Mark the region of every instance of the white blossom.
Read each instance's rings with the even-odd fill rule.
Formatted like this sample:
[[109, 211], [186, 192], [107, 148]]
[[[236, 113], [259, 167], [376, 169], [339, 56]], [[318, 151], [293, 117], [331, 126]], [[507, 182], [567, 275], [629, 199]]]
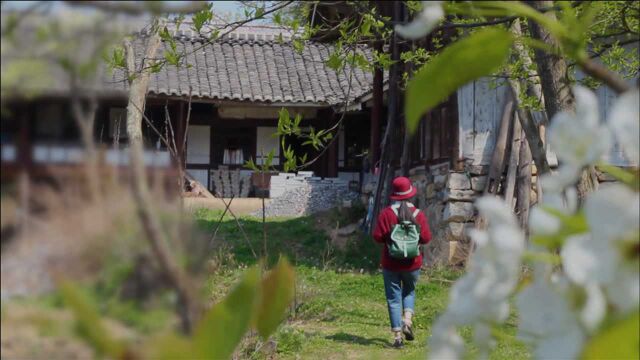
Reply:
[[638, 230], [640, 225], [638, 222], [640, 217], [640, 196], [635, 192], [623, 185], [619, 184], [614, 184], [593, 193], [587, 197], [584, 207], [587, 220], [595, 238], [601, 241], [614, 240], [620, 240]]
[[640, 274], [638, 271], [637, 259], [635, 264], [628, 264], [625, 266], [618, 268], [613, 280], [604, 286], [607, 297], [619, 312], [626, 313], [635, 310], [637, 310], [640, 303]]
[[536, 206], [531, 210], [529, 220], [529, 227], [532, 232], [539, 235], [551, 235], [557, 233], [561, 228], [561, 221], [557, 217], [542, 209]]
[[[505, 322], [509, 313], [509, 304], [508, 299], [516, 287], [519, 278], [522, 254], [524, 250], [524, 236], [513, 213], [503, 200], [495, 197], [482, 197], [476, 204], [480, 212], [488, 221], [488, 230], [475, 230], [468, 233], [477, 247], [469, 264], [467, 273], [458, 280], [451, 289], [449, 306], [445, 312], [438, 320], [439, 326], [443, 328], [468, 325], [474, 325], [474, 341], [483, 354], [487, 354], [493, 342], [485, 340], [491, 335], [487, 324]], [[455, 349], [447, 347], [453, 346], [451, 341], [435, 334], [435, 330], [430, 343], [437, 351], [432, 350], [432, 357], [437, 358], [444, 355], [458, 353]]]
[[429, 358], [432, 359], [453, 360], [461, 358], [464, 352], [464, 341], [456, 331], [455, 327], [448, 324], [448, 322], [444, 317], [440, 317], [436, 322], [433, 328], [431, 337], [429, 341]]
[[396, 25], [395, 30], [398, 35], [406, 39], [415, 40], [423, 37], [430, 33], [440, 22], [445, 16], [444, 10], [442, 7], [441, 1], [421, 1], [423, 8], [422, 10], [411, 23], [404, 25]]
[[640, 92], [638, 88], [632, 90], [624, 93], [614, 102], [608, 117], [608, 124], [622, 147], [628, 159], [636, 165], [640, 164]]
[[590, 233], [568, 237], [565, 244], [561, 250], [561, 255], [564, 269], [568, 277], [577, 284], [584, 285], [591, 283], [604, 284], [612, 280], [614, 275], [616, 265], [619, 261], [619, 256], [609, 243], [600, 239], [594, 238]]
[[549, 142], [560, 160], [571, 166], [570, 170], [579, 169], [598, 160], [609, 150], [611, 143], [611, 134], [607, 127], [599, 123], [597, 99], [593, 92], [582, 86], [574, 86], [573, 91], [576, 101], [576, 113], [560, 112], [553, 117], [549, 131]]
[[602, 291], [598, 285], [594, 284], [590, 284], [585, 287], [586, 295], [586, 301], [583, 307], [580, 311], [580, 319], [585, 327], [592, 332], [596, 330], [606, 315], [606, 300]]
[[576, 358], [584, 342], [585, 337], [575, 314], [564, 297], [555, 291], [542, 279], [536, 279], [536, 281], [517, 296], [516, 303], [520, 316], [519, 337], [533, 345], [536, 358], [545, 359], [555, 358], [562, 359], [569, 359]]

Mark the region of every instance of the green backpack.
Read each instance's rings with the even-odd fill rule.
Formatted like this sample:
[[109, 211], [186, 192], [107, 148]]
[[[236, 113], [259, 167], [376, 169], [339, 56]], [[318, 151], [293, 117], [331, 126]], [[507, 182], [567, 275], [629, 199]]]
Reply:
[[[391, 240], [388, 246], [389, 255], [393, 258], [398, 259], [412, 259], [419, 255], [420, 251], [419, 246], [420, 230], [419, 226], [410, 221], [399, 221], [398, 224], [393, 226], [390, 236]], [[398, 206], [391, 206], [394, 212], [398, 217]], [[420, 211], [416, 208], [412, 215], [414, 219]]]

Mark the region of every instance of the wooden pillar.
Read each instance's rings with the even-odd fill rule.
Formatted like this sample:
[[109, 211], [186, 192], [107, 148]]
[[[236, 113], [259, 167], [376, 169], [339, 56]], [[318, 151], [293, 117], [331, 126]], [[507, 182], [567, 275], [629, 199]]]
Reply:
[[[370, 151], [369, 151], [371, 163], [371, 171], [375, 170], [375, 165], [380, 159], [380, 126], [383, 109], [383, 70], [380, 68], [375, 68], [374, 73], [372, 95], [373, 104], [371, 113], [370, 132]], [[380, 52], [382, 51], [382, 43], [377, 41], [374, 45], [374, 49]]]
[[[327, 150], [326, 160], [327, 166], [326, 171], [327, 169], [326, 176], [329, 177], [338, 177], [338, 147], [339, 143], [338, 136], [340, 135], [335, 135], [336, 139], [332, 143]], [[337, 115], [332, 110], [330, 114], [327, 118], [327, 128], [334, 126], [337, 119]], [[340, 134], [337, 131], [336, 134]]]
[[31, 106], [25, 105], [27, 106], [21, 106], [19, 110], [19, 115], [17, 119], [19, 123], [19, 131], [16, 145], [17, 155], [16, 159], [20, 170], [29, 173], [32, 165], [32, 145], [30, 140], [31, 116]]

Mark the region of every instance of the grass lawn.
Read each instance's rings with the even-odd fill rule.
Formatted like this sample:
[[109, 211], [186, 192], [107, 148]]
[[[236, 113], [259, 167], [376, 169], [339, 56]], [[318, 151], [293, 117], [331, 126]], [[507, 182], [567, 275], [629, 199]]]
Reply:
[[[450, 269], [431, 269], [423, 271], [417, 287], [416, 314], [414, 318], [415, 341], [406, 344], [403, 350], [391, 349], [391, 335], [383, 287], [382, 275], [378, 269], [380, 249], [370, 238], [360, 235], [331, 240], [326, 231], [354, 222], [360, 215], [356, 209], [293, 219], [268, 219], [268, 262], [274, 264], [281, 254], [288, 257], [296, 269], [296, 298], [290, 308], [288, 320], [281, 325], [271, 341], [262, 343], [256, 335], [246, 336], [237, 350], [238, 359], [424, 359], [427, 351], [426, 345], [433, 322], [446, 305], [450, 286], [462, 272]], [[249, 240], [245, 239], [233, 218], [225, 217], [213, 242], [209, 240], [221, 214], [216, 211], [199, 211], [194, 215], [202, 234], [184, 237], [190, 267], [202, 282], [202, 294], [213, 302], [222, 299], [237, 281], [245, 269], [257, 262], [250, 248], [260, 254], [263, 247], [262, 224], [257, 218], [243, 217], [239, 221]], [[8, 358], [91, 358], [92, 349], [75, 335], [71, 313], [63, 304], [59, 294], [55, 292], [43, 297], [2, 304], [2, 347]], [[176, 296], [167, 287], [155, 288], [153, 296], [144, 301], [122, 300], [121, 293], [125, 279], [134, 272], [133, 257], [112, 256], [98, 277], [81, 288], [96, 305], [115, 336], [136, 341], [178, 328], [175, 312]], [[501, 335], [491, 359], [522, 359], [530, 357], [526, 348], [515, 339], [517, 320], [513, 315], [499, 330]], [[470, 329], [463, 329], [461, 335], [470, 343]]]
[[[297, 284], [295, 301], [290, 312], [290, 320], [275, 334], [277, 358], [288, 359], [425, 359], [426, 341], [430, 334], [430, 329], [437, 316], [445, 308], [451, 283], [460, 275], [459, 271], [442, 269], [424, 270], [417, 288], [416, 315], [414, 319], [416, 340], [406, 344], [404, 350], [391, 349], [391, 335], [384, 293], [382, 276], [377, 269], [380, 248], [368, 238], [356, 236], [350, 239], [343, 250], [332, 248], [327, 236], [317, 229], [323, 221], [331, 223], [337, 220], [351, 221], [349, 214], [323, 214], [324, 220], [317, 217], [305, 217], [294, 219], [269, 219], [268, 224], [270, 262], [274, 262], [280, 252], [296, 263]], [[209, 277], [207, 289], [214, 299], [223, 297], [242, 272], [238, 268], [255, 262], [235, 222], [231, 219], [225, 219], [217, 233], [224, 241], [226, 249], [233, 249], [232, 256], [226, 259], [233, 262]], [[515, 339], [517, 320], [513, 317], [501, 328], [503, 335], [491, 355], [491, 359], [519, 359], [530, 358], [527, 349]], [[262, 235], [261, 223], [256, 219], [242, 218], [241, 223], [255, 249], [261, 249]], [[221, 214], [203, 211], [196, 214], [203, 228], [212, 229]], [[244, 355], [254, 358], [264, 358], [269, 355], [253, 352], [260, 345], [249, 341], [244, 347]], [[469, 341], [471, 337], [470, 329], [463, 329], [462, 336]]]

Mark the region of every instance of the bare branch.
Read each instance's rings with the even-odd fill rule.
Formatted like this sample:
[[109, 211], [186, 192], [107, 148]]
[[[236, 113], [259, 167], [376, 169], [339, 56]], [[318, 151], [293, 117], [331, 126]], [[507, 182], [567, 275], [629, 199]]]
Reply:
[[632, 88], [618, 75], [599, 63], [589, 58], [585, 58], [587, 59], [582, 59], [577, 62], [581, 67], [585, 73], [601, 81], [607, 85], [619, 94], [627, 91]]

